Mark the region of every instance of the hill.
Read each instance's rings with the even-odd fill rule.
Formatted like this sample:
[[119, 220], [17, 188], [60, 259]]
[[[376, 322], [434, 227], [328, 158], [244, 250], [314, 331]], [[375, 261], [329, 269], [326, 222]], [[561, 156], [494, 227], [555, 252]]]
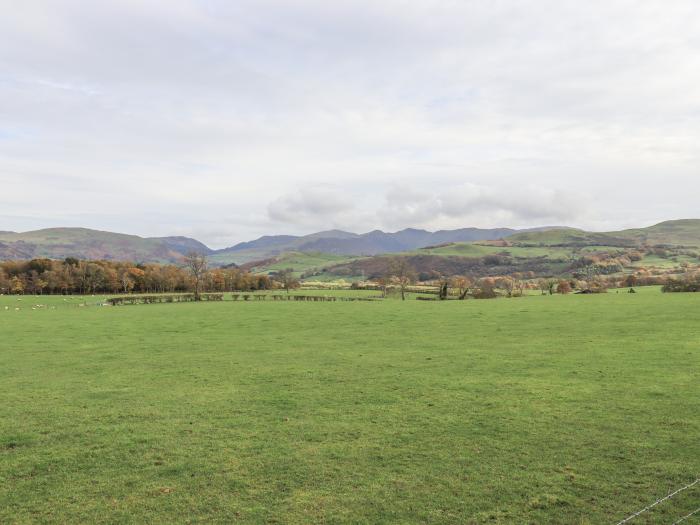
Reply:
[[304, 236], [266, 236], [253, 241], [242, 243], [216, 252], [213, 256], [213, 260], [219, 263], [243, 263], [278, 256], [286, 252], [306, 252], [342, 255], [369, 256], [390, 253], [397, 253], [427, 246], [452, 242], [467, 242], [507, 238], [519, 232], [519, 230], [504, 228], [489, 229], [469, 228], [431, 232], [419, 229], [408, 228], [400, 231], [391, 233], [376, 230], [363, 234], [357, 234], [336, 230], [320, 232]]
[[544, 231], [524, 232], [518, 233], [508, 238], [509, 243], [516, 245], [529, 246], [580, 246], [601, 245], [625, 247], [630, 247], [646, 245], [659, 245], [700, 247], [700, 219], [687, 219], [683, 220], [666, 221], [650, 227], [609, 232], [587, 232], [582, 230], [568, 229], [553, 229]]
[[[530, 257], [534, 252], [515, 253], [521, 248], [541, 248], [539, 255], [547, 255], [545, 248], [581, 248], [599, 246], [626, 248], [666, 245], [675, 247], [700, 248], [700, 219], [689, 219], [664, 222], [647, 228], [631, 229], [614, 232], [590, 232], [570, 228], [546, 227], [527, 230], [466, 228], [433, 232], [410, 228], [395, 232], [376, 230], [362, 234], [332, 230], [301, 236], [284, 235], [263, 237], [219, 250], [213, 250], [195, 239], [180, 236], [147, 238], [131, 235], [80, 228], [53, 228], [20, 233], [0, 231], [0, 259], [62, 258], [73, 257], [84, 259], [128, 260], [139, 262], [178, 262], [186, 252], [195, 251], [209, 255], [211, 266], [222, 266], [233, 263], [242, 264], [271, 259], [275, 261], [286, 258], [285, 254], [294, 253], [296, 258], [294, 266], [301, 271], [322, 267], [326, 263], [340, 263], [343, 259], [412, 252], [423, 248], [422, 254], [465, 257], [482, 256], [500, 252], [505, 246], [516, 256]], [[300, 261], [300, 254], [309, 254], [311, 261]], [[327, 261], [320, 260], [318, 254], [330, 256]]]
[[144, 238], [138, 236], [79, 228], [52, 228], [20, 233], [0, 233], [0, 259], [22, 259], [41, 258], [62, 259], [68, 257], [83, 259], [127, 260], [141, 262], [175, 262], [181, 259], [182, 254], [194, 249], [210, 254], [211, 250], [198, 241], [184, 237]]

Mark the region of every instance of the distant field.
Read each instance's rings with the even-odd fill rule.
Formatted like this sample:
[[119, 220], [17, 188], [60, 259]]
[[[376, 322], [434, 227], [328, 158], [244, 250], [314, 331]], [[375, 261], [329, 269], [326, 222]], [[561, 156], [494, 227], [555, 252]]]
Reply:
[[[489, 301], [316, 303], [260, 302], [193, 303], [105, 308], [76, 305], [99, 303], [101, 298], [0, 297], [0, 523], [497, 523], [582, 524], [614, 523], [700, 475], [700, 351], [700, 294], [663, 294], [650, 287], [632, 295], [623, 292], [597, 296], [537, 296]], [[699, 507], [700, 485], [639, 516], [633, 523], [669, 523]], [[31, 302], [57, 307], [31, 311]]]
[[268, 273], [287, 269], [291, 268], [297, 277], [303, 273], [314, 270], [320, 270], [325, 267], [332, 265], [352, 261], [358, 257], [353, 257], [321, 253], [291, 252], [280, 257], [280, 260], [262, 267], [253, 269], [256, 271]]

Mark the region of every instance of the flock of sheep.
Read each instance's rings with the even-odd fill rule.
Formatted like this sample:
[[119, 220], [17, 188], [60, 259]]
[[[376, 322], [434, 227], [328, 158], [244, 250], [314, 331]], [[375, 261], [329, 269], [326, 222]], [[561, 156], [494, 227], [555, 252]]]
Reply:
[[[56, 306], [52, 305], [40, 304], [36, 304], [26, 308], [31, 308], [31, 310], [46, 309], [56, 309]], [[19, 311], [23, 310], [21, 306], [17, 306], [13, 308], [7, 305], [3, 307], [5, 311], [12, 311], [10, 310]], [[64, 303], [67, 303], [73, 299], [72, 297], [62, 299]], [[80, 307], [84, 307], [87, 305], [84, 303], [78, 303], [77, 306]], [[16, 302], [20, 302], [24, 299], [22, 297], [18, 297]]]

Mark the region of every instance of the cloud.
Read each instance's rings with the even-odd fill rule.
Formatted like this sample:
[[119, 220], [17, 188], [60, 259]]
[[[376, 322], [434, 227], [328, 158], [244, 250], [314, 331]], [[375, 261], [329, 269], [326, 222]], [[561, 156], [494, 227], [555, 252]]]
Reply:
[[23, 2], [4, 10], [0, 24], [0, 182], [0, 200], [5, 230], [52, 226], [58, 222], [141, 233], [202, 232], [213, 243], [228, 244], [266, 233], [301, 233], [337, 224], [353, 230], [426, 225], [433, 227], [535, 225], [540, 221], [575, 222], [575, 226], [613, 228], [697, 214], [700, 119], [700, 4], [693, 0], [546, 1], [458, 2], [396, 0], [351, 2], [255, 0], [199, 2], [193, 0], [103, 1], [56, 0], [51, 2]]

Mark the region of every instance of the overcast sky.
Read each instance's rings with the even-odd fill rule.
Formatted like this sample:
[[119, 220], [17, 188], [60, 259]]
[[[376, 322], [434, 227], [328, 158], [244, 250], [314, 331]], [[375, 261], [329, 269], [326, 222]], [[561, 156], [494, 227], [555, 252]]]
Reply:
[[700, 3], [696, 0], [466, 0], [444, 1], [352, 0], [120, 1], [0, 0], [0, 230], [20, 231], [55, 226], [80, 226], [145, 235], [185, 234], [218, 248], [269, 233], [306, 233], [334, 227], [359, 232], [375, 229], [529, 226], [559, 224], [602, 230], [647, 225], [666, 219], [700, 217]]

